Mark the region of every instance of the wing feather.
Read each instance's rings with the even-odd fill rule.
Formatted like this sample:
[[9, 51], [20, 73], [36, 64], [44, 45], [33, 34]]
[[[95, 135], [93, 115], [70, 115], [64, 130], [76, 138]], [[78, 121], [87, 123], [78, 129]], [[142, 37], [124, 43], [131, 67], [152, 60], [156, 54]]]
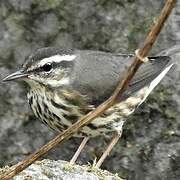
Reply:
[[[77, 58], [75, 61], [73, 72], [71, 74], [71, 88], [79, 92], [84, 95], [85, 95], [89, 98], [92, 105], [97, 106], [108, 98], [112, 95], [119, 81], [119, 79], [123, 77], [124, 73], [132, 62], [134, 56], [131, 54], [114, 54], [97, 51], [82, 51], [77, 53]], [[132, 94], [139, 90], [145, 86], [149, 85], [155, 78], [159, 74], [165, 69], [169, 62], [170, 62], [171, 58], [167, 56], [157, 56], [155, 57], [149, 57], [150, 60], [146, 63], [142, 64], [133, 78], [124, 94], [122, 95], [122, 99], [128, 98]]]

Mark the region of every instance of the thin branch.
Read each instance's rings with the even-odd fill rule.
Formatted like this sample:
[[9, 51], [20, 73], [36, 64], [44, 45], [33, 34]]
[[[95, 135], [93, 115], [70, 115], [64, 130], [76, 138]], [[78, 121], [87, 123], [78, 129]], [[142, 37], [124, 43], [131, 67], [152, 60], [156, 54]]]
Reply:
[[[128, 85], [128, 84], [142, 63], [143, 62], [136, 57], [135, 57], [133, 62], [125, 74], [124, 77], [119, 83], [113, 95], [106, 101], [99, 106], [93, 111], [89, 113], [83, 117], [78, 121], [66, 130], [65, 131], [61, 133], [52, 140], [31, 155], [27, 157], [28, 158], [11, 167], [10, 170], [0, 177], [1, 180], [9, 180], [34, 162], [43, 155], [53, 148], [58, 144], [72, 136], [75, 133], [82, 127], [89, 123], [95, 118], [100, 115], [106, 110], [114, 104], [116, 103], [116, 102], [125, 90]], [[153, 26], [146, 39], [145, 40], [143, 47], [139, 51], [140, 56], [143, 57], [147, 56], [148, 53], [155, 41], [165, 22], [167, 18], [170, 14], [174, 6], [175, 6], [176, 0], [167, 0], [162, 10], [158, 19], [154, 25]]]

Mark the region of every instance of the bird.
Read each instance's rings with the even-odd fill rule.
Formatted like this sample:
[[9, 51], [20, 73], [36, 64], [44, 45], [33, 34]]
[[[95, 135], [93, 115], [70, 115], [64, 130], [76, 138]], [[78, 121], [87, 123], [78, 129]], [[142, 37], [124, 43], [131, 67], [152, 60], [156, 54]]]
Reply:
[[[114, 91], [119, 81], [122, 77], [135, 56], [135, 54], [114, 53], [92, 50], [81, 50], [58, 47], [45, 47], [36, 50], [24, 59], [25, 61], [18, 71], [9, 75], [3, 79], [3, 82], [17, 80], [25, 81], [29, 85], [29, 89], [27, 96], [29, 104], [36, 117], [41, 120], [44, 124], [57, 131], [62, 132], [83, 116], [94, 109], [110, 97]], [[84, 138], [78, 150], [70, 161], [74, 163], [87, 142], [91, 138], [110, 134], [115, 133], [116, 140], [110, 143], [111, 149], [112, 149], [122, 134], [123, 125], [129, 115], [131, 115], [139, 105], [143, 103], [151, 92], [174, 65], [172, 58], [167, 55], [148, 56], [148, 61], [142, 64], [130, 82], [126, 90], [118, 100], [116, 104], [111, 107], [101, 115], [85, 126], [80, 129], [74, 136], [77, 137]], [[97, 166], [100, 167], [100, 166], [110, 151], [103, 154], [104, 156]]]

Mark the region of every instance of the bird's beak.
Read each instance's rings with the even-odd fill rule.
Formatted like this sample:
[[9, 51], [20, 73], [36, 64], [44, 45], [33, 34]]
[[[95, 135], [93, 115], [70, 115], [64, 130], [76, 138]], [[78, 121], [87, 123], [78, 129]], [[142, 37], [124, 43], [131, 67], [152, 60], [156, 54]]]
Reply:
[[21, 70], [20, 71], [16, 71], [16, 72], [9, 75], [2, 80], [3, 82], [15, 80], [28, 77], [29, 74], [25, 73]]

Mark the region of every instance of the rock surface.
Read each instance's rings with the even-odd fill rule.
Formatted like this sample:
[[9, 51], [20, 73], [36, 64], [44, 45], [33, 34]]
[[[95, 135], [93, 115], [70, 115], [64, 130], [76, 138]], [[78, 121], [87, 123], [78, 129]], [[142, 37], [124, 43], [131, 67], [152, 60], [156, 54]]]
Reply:
[[[38, 179], [45, 180], [122, 180], [117, 174], [113, 174], [107, 171], [98, 169], [88, 166], [70, 165], [69, 162], [58, 160], [59, 161], [48, 160], [44, 160], [42, 161], [38, 161], [34, 164], [30, 166], [12, 179], [15, 180], [23, 180], [21, 179], [28, 180], [40, 180]], [[2, 171], [3, 174], [4, 173], [8, 170], [8, 167], [3, 168], [5, 169], [0, 169], [0, 175]]]
[[[25, 57], [34, 49], [46, 46], [53, 46], [57, 45], [82, 49], [92, 49], [116, 52], [132, 53], [143, 41], [152, 23], [158, 15], [164, 1], [142, 0], [114, 0], [110, 1], [100, 0], [87, 1], [81, 0], [44, 0], [40, 1], [36, 0], [1, 0], [0, 5], [0, 79], [17, 69], [23, 62]], [[155, 179], [172, 180], [179, 179], [180, 175], [180, 123], [179, 119], [180, 115], [180, 69], [178, 64], [178, 69], [167, 77], [150, 97], [128, 121], [124, 127], [123, 137], [116, 146], [113, 152], [105, 162], [102, 168], [118, 174], [122, 177], [135, 180], [151, 180]], [[46, 127], [34, 118], [26, 102], [26, 93], [27, 89], [24, 84], [10, 83], [0, 83], [0, 166], [14, 164], [25, 157], [29, 154], [37, 149], [55, 136], [55, 132]], [[180, 35], [179, 31], [180, 23], [180, 2], [177, 0], [177, 4], [171, 16], [168, 20], [155, 45], [152, 52], [157, 53], [164, 49], [176, 44], [180, 43]], [[90, 141], [79, 159], [79, 163], [87, 164], [88, 161], [92, 162], [95, 156], [99, 157], [110, 139], [105, 139], [101, 136]], [[69, 160], [72, 155], [80, 143], [80, 139], [71, 138], [50, 152], [45, 158]], [[179, 65], [180, 59], [177, 60]]]

